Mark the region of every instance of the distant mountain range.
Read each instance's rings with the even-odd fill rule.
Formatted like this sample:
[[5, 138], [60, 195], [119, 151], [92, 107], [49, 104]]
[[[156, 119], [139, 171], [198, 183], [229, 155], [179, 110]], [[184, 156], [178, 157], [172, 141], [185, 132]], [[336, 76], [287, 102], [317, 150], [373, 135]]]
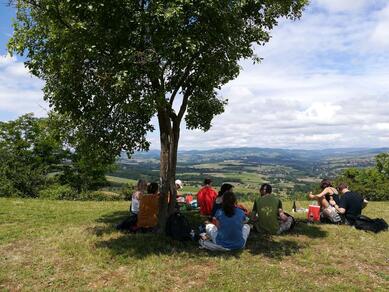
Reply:
[[[200, 181], [200, 178], [194, 176], [201, 176], [202, 173], [210, 173], [214, 175], [214, 180], [223, 177], [227, 173], [256, 173], [267, 177], [269, 180], [278, 178], [294, 184], [301, 184], [300, 178], [308, 178], [313, 179], [327, 177], [335, 177], [344, 169], [352, 167], [370, 167], [375, 165], [375, 156], [384, 152], [389, 152], [389, 147], [387, 148], [346, 148], [315, 150], [283, 149], [265, 148], [229, 148], [206, 150], [197, 150], [179, 151], [178, 155], [177, 172], [188, 181]], [[148, 175], [149, 178], [156, 179], [159, 168], [159, 150], [152, 150], [148, 152], [141, 152], [135, 153], [129, 160], [124, 152], [118, 162], [120, 171], [115, 174], [116, 176], [137, 178], [141, 175]], [[213, 174], [218, 173], [219, 177]]]
[[[289, 149], [265, 148], [224, 148], [208, 150], [183, 150], [178, 152], [178, 160], [182, 162], [193, 162], [231, 160], [244, 160], [248, 158], [254, 158], [263, 159], [270, 162], [270, 161], [274, 160], [278, 162], [279, 160], [292, 161], [298, 160], [301, 161], [319, 161], [343, 158], [365, 158], [372, 157], [383, 152], [389, 152], [389, 147], [385, 148], [339, 148], [329, 149], [311, 150]], [[160, 152], [157, 150], [151, 150], [148, 152], [138, 152], [133, 155], [132, 159], [138, 160], [149, 159], [159, 159]], [[122, 158], [126, 159], [125, 153]]]

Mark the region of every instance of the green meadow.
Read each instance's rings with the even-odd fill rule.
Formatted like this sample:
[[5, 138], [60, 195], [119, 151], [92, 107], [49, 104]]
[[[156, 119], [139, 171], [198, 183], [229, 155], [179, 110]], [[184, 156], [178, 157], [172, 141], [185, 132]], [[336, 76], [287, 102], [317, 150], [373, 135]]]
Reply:
[[[190, 290], [257, 291], [264, 290], [281, 291], [322, 290], [345, 291], [386, 291], [389, 286], [389, 232], [376, 234], [363, 232], [350, 227], [320, 224], [306, 225], [305, 214], [295, 214], [298, 221], [294, 231], [286, 235], [268, 236], [252, 233], [249, 238], [246, 249], [242, 251], [229, 253], [213, 253], [199, 249], [196, 242], [176, 242], [156, 234], [129, 234], [116, 231], [114, 226], [127, 215], [129, 202], [99, 202], [53, 201], [33, 199], [0, 198], [0, 291], [34, 290], [72, 290], [139, 291], [168, 290], [173, 291]], [[389, 202], [371, 202], [364, 213], [371, 217], [381, 217], [389, 222]], [[195, 227], [202, 221], [196, 212], [191, 211], [185, 213]], [[285, 202], [285, 210], [290, 211], [292, 202]], [[298, 202], [303, 207], [309, 202]]]

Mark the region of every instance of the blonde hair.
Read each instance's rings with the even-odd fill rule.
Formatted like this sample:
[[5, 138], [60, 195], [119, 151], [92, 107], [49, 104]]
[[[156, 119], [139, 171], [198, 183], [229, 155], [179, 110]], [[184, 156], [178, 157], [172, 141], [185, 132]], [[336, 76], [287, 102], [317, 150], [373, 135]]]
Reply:
[[147, 181], [142, 179], [139, 179], [137, 183], [137, 191], [144, 193], [146, 191], [147, 187]]

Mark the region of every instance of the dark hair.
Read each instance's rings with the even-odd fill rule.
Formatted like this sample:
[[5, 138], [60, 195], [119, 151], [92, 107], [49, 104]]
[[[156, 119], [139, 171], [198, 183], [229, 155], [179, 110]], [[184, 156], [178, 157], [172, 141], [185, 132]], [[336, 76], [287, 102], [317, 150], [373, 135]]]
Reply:
[[341, 190], [348, 188], [348, 185], [345, 183], [340, 183], [337, 188], [338, 191], [341, 192], [343, 191]]
[[212, 180], [210, 178], [206, 178], [204, 181], [204, 185], [208, 185], [212, 183]]
[[265, 183], [261, 185], [260, 190], [260, 191], [264, 191], [267, 194], [271, 194], [272, 192], [272, 186], [270, 184], [266, 183]]
[[226, 191], [223, 196], [222, 209], [227, 217], [232, 217], [235, 213], [235, 206], [237, 201], [235, 196], [233, 192], [229, 191]]
[[321, 189], [323, 190], [328, 187], [332, 187], [332, 184], [330, 180], [328, 179], [323, 179], [320, 184]]
[[231, 191], [234, 186], [228, 183], [224, 183], [224, 185], [223, 183], [220, 189], [220, 191], [219, 191], [217, 196], [220, 197], [226, 192], [229, 191]]
[[153, 182], [149, 184], [147, 188], [147, 193], [149, 194], [153, 194], [157, 193], [159, 188], [158, 183], [154, 182]]

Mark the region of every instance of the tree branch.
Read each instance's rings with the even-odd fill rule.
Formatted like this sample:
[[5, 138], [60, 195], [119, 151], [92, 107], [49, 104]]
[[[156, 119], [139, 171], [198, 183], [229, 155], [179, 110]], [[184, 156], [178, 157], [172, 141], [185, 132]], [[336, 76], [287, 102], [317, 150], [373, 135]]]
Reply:
[[194, 54], [188, 63], [183, 74], [180, 79], [169, 100], [170, 105], [172, 106], [177, 93], [182, 86], [186, 79], [189, 75], [190, 71], [195, 60], [200, 54], [200, 50], [198, 53]]

